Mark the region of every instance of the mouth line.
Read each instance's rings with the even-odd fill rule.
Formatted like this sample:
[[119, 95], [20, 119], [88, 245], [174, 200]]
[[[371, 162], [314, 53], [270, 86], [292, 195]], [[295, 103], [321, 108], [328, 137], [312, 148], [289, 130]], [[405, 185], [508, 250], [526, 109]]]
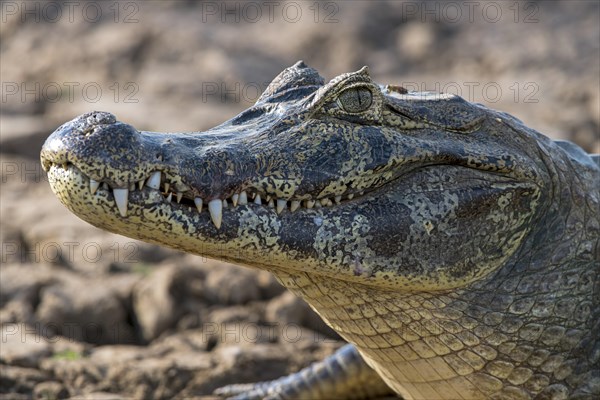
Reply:
[[[300, 211], [327, 209], [342, 206], [351, 201], [359, 201], [365, 194], [380, 190], [395, 181], [411, 174], [415, 170], [409, 170], [382, 185], [358, 192], [325, 197], [310, 197], [306, 199], [307, 195], [303, 193], [302, 198], [282, 199], [250, 187], [238, 191], [231, 195], [208, 199], [194, 196], [194, 192], [177, 177], [173, 177], [163, 171], [156, 170], [150, 173], [148, 177], [121, 187], [115, 187], [109, 182], [95, 180], [89, 177], [79, 168], [71, 162], [55, 163], [48, 161], [45, 166], [46, 171], [50, 172], [52, 168], [58, 168], [64, 171], [75, 172], [86, 184], [91, 196], [102, 195], [108, 199], [113, 201], [121, 217], [126, 218], [128, 214], [128, 206], [130, 199], [140, 199], [136, 195], [141, 194], [147, 199], [162, 199], [161, 204], [167, 204], [174, 210], [178, 208], [187, 213], [201, 215], [207, 209], [211, 220], [216, 228], [220, 229], [223, 219], [223, 210], [228, 209], [234, 209], [238, 206], [244, 206], [259, 207], [264, 210], [271, 210], [278, 215]], [[512, 178], [490, 171], [485, 171], [489, 174], [495, 175], [499, 182], [504, 181], [504, 183], [515, 182]], [[426, 167], [435, 167], [439, 164], [431, 164]]]
[[79, 168], [75, 164], [68, 162], [60, 164], [48, 162], [45, 168], [49, 174], [52, 168], [58, 168], [75, 173], [88, 182], [90, 195], [94, 196], [104, 192], [110, 194], [121, 216], [126, 218], [128, 214], [128, 205], [130, 198], [130, 194], [148, 191], [154, 191], [161, 194], [163, 203], [169, 204], [173, 207], [185, 207], [197, 213], [203, 213], [207, 208], [211, 219], [217, 230], [221, 227], [223, 214], [223, 210], [251, 204], [272, 210], [279, 215], [285, 212], [295, 212], [302, 209], [318, 209], [341, 205], [346, 202], [364, 195], [364, 191], [342, 195], [307, 199], [305, 194], [302, 199], [282, 199], [266, 193], [250, 188], [239, 190], [231, 196], [220, 198], [214, 198], [210, 200], [199, 197], [191, 197], [192, 192], [188, 190], [177, 191], [182, 185], [169, 182], [169, 175], [161, 171], [155, 170], [145, 179], [130, 183], [124, 187], [114, 187], [108, 182], [102, 180], [98, 181], [89, 177]]

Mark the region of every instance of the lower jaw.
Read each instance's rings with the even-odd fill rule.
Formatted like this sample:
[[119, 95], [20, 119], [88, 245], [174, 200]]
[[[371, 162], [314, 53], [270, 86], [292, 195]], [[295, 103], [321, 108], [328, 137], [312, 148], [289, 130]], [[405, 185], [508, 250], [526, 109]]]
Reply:
[[[335, 256], [336, 252], [350, 249], [353, 255], [361, 252], [365, 235], [372, 236], [376, 239], [397, 236], [400, 228], [409, 229], [409, 215], [396, 216], [397, 221], [391, 221], [385, 201], [400, 201], [397, 197], [404, 193], [401, 188], [409, 188], [409, 181], [419, 182], [421, 175], [417, 174], [406, 179], [403, 186], [391, 185], [380, 188], [369, 198], [360, 198], [337, 206], [317, 209], [286, 210], [279, 214], [273, 209], [257, 204], [240, 205], [224, 209], [220, 229], [216, 228], [206, 210], [200, 213], [187, 205], [166, 201], [161, 192], [147, 188], [130, 192], [126, 218], [120, 215], [110, 190], [98, 189], [95, 194], [90, 193], [89, 180], [74, 167], [67, 168], [51, 167], [48, 174], [52, 189], [63, 204], [79, 217], [93, 225], [111, 232], [195, 254], [268, 270], [279, 269], [325, 275], [334, 279], [351, 280], [364, 283], [366, 275], [373, 284], [388, 287], [391, 283], [381, 281], [377, 276], [370, 275], [369, 268], [378, 266], [378, 260], [360, 257], [359, 264], [364, 261], [364, 265], [357, 269], [354, 259], [349, 260]], [[469, 182], [465, 181], [450, 189], [457, 191], [464, 185], [467, 191]], [[396, 275], [396, 284], [403, 284], [403, 277]], [[370, 232], [378, 223], [385, 226]], [[422, 289], [425, 283], [417, 282]], [[364, 227], [361, 221], [368, 221]]]
[[188, 204], [179, 204], [174, 200], [168, 202], [162, 192], [148, 188], [128, 192], [127, 216], [120, 215], [111, 190], [100, 187], [92, 194], [89, 188], [89, 179], [76, 168], [71, 166], [69, 168], [51, 167], [48, 172], [49, 182], [54, 193], [66, 207], [83, 220], [99, 228], [136, 239], [184, 251], [190, 253], [233, 262], [253, 267], [260, 266], [261, 269], [277, 268], [290, 264], [289, 256], [278, 250], [279, 232], [293, 219], [309, 220], [326, 219], [328, 214], [334, 212], [329, 208], [299, 209], [292, 213], [289, 209], [279, 214], [267, 205], [251, 204], [232, 206], [223, 209], [221, 227], [217, 230], [206, 207], [201, 213]]

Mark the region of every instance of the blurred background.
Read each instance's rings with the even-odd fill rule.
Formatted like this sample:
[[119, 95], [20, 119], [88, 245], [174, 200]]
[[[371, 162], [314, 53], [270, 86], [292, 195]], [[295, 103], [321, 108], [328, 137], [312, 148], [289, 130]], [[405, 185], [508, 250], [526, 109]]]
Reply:
[[229, 119], [253, 103], [278, 72], [302, 59], [328, 79], [367, 65], [377, 83], [402, 85], [410, 90], [446, 91], [515, 115], [527, 125], [551, 137], [572, 140], [589, 152], [600, 152], [600, 13], [598, 1], [382, 1], [170, 2], [109, 1], [70, 2], [4, 1], [0, 3], [0, 73], [1, 77], [0, 142], [1, 169], [0, 366], [0, 396], [13, 399], [46, 398], [206, 398], [217, 387], [230, 383], [270, 379], [293, 371], [334, 351], [341, 343], [308, 307], [285, 291], [268, 274], [156, 247], [98, 230], [71, 215], [52, 194], [39, 164], [39, 152], [45, 138], [62, 123], [90, 110], [108, 111], [142, 131], [201, 131]]

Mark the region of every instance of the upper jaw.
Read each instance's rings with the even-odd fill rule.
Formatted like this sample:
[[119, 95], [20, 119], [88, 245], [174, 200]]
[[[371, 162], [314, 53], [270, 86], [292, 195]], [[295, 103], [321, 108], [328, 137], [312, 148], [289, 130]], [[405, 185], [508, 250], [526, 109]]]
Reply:
[[[168, 203], [185, 205], [195, 212], [209, 212], [214, 226], [221, 228], [223, 209], [251, 203], [273, 209], [278, 214], [297, 211], [302, 208], [308, 209], [332, 206], [352, 199], [361, 193], [346, 193], [323, 195], [304, 193], [296, 195], [282, 195], [261, 183], [258, 178], [260, 174], [251, 155], [240, 151], [236, 154], [235, 150], [244, 146], [231, 146], [231, 142], [219, 145], [213, 131], [209, 136], [199, 132], [193, 135], [140, 132], [129, 125], [118, 122], [112, 113], [94, 112], [80, 116], [58, 128], [47, 140], [42, 149], [41, 158], [43, 167], [54, 179], [65, 179], [75, 173], [84, 181], [90, 196], [96, 196], [98, 191], [108, 193], [114, 202], [115, 210], [123, 218], [127, 218], [130, 204], [134, 197], [132, 193], [140, 191], [155, 192], [163, 196], [154, 197]], [[195, 146], [190, 146], [192, 140]]]
[[[64, 163], [54, 163], [46, 159], [44, 168], [55, 177], [50, 180], [51, 184], [64, 173], [77, 174], [80, 181], [84, 182], [89, 191], [88, 196], [96, 196], [98, 191], [112, 199], [121, 217], [126, 218], [128, 214], [129, 199], [135, 193], [144, 191], [151, 194], [158, 201], [165, 203], [179, 204], [200, 213], [208, 211], [214, 226], [220, 229], [222, 221], [223, 209], [251, 204], [271, 209], [278, 214], [289, 212], [293, 213], [301, 209], [316, 209], [332, 207], [355, 198], [353, 193], [343, 196], [322, 197], [320, 198], [303, 195], [304, 200], [279, 198], [250, 186], [242, 187], [227, 196], [222, 195], [214, 198], [205, 198], [193, 195], [193, 191], [183, 182], [179, 176], [157, 170], [150, 172], [146, 178], [124, 185], [117, 186], [107, 180], [91, 178], [80, 168], [75, 164], [68, 162]], [[161, 197], [155, 195], [160, 193]]]

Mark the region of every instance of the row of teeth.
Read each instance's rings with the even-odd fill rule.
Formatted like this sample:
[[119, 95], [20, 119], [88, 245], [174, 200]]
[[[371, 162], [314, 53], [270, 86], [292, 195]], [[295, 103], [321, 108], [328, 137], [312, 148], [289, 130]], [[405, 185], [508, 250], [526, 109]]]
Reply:
[[[227, 208], [230, 203], [234, 206], [248, 204], [249, 200], [256, 204], [261, 206], [264, 200], [268, 207], [274, 208], [277, 213], [281, 214], [284, 210], [288, 209], [288, 200], [274, 198], [268, 195], [263, 199], [259, 193], [251, 193], [250, 197], [245, 190], [240, 193], [232, 195], [229, 199], [214, 199], [208, 202], [208, 208], [211, 219], [218, 230], [221, 226], [223, 208]], [[332, 198], [324, 198], [316, 200], [295, 200], [289, 201], [289, 209], [292, 213], [301, 207], [309, 209], [325, 207], [341, 203], [342, 197], [338, 195]], [[121, 216], [126, 217], [127, 215], [128, 198], [129, 192], [135, 190], [135, 183], [128, 188], [113, 188], [113, 194], [116, 205]], [[144, 187], [144, 185], [156, 190], [160, 190], [161, 178], [161, 171], [154, 171], [146, 181], [142, 180], [138, 181], [137, 185], [140, 190]], [[108, 184], [90, 179], [90, 191], [93, 195], [102, 184], [104, 189], [109, 190]], [[169, 191], [170, 187], [169, 183], [163, 183], [164, 193], [168, 202], [171, 202], [173, 198], [173, 192]], [[194, 203], [198, 212], [202, 211], [204, 203], [202, 198], [196, 196]], [[183, 192], [175, 192], [176, 202], [179, 203], [183, 197]], [[342, 198], [351, 200], [355, 194], [349, 194]], [[359, 195], [363, 195], [362, 191]]]

